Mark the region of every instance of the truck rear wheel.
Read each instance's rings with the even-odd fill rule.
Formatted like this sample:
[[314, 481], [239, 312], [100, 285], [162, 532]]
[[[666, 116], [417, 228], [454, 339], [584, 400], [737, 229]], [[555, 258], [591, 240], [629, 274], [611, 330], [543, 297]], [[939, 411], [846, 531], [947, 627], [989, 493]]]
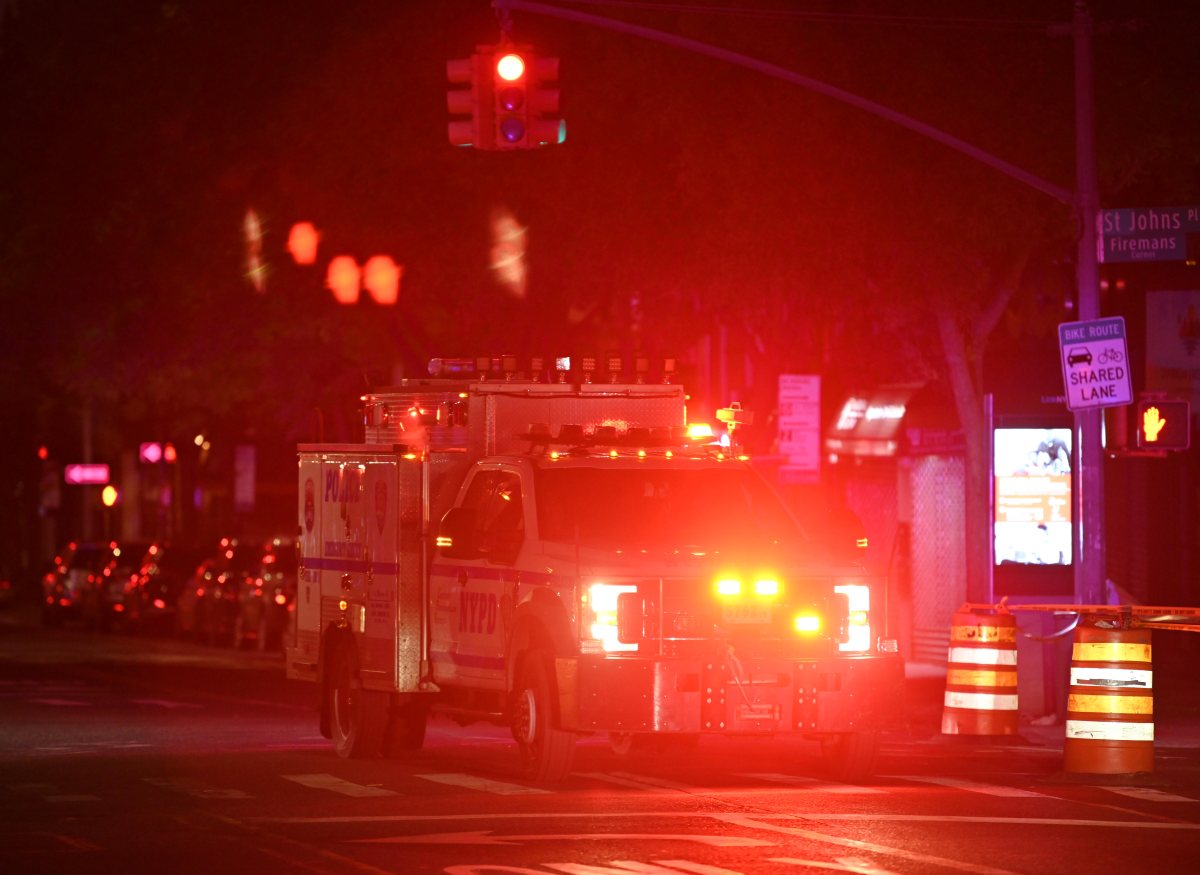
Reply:
[[841, 733], [822, 738], [822, 750], [826, 758], [828, 770], [834, 779], [850, 782], [860, 782], [873, 776], [879, 754], [879, 733], [874, 731]]
[[555, 707], [556, 691], [553, 678], [552, 657], [543, 651], [538, 650], [525, 654], [517, 680], [513, 718], [513, 734], [518, 744], [523, 768], [527, 776], [537, 783], [550, 786], [560, 784], [570, 772], [575, 749], [576, 735], [559, 728]]
[[362, 689], [358, 674], [357, 658], [352, 646], [342, 646], [335, 652], [330, 682], [328, 687], [331, 736], [336, 752], [343, 758], [375, 758], [381, 755], [388, 716], [387, 711], [388, 698], [385, 693]]

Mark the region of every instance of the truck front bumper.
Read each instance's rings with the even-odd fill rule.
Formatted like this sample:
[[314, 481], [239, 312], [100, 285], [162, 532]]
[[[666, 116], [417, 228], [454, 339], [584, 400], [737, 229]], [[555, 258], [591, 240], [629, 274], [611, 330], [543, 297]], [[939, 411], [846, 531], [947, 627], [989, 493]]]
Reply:
[[904, 666], [898, 654], [872, 654], [803, 659], [691, 659], [584, 656], [556, 661], [562, 727], [578, 731], [744, 734], [804, 733], [815, 734], [875, 731], [899, 724], [903, 715]]

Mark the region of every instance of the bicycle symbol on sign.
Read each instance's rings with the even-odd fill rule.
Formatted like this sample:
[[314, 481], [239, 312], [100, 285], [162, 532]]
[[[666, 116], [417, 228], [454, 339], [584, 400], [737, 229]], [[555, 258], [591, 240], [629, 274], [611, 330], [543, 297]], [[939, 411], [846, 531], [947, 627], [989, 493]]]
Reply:
[[1124, 362], [1124, 354], [1119, 350], [1112, 348], [1106, 348], [1101, 351], [1097, 357], [1097, 362], [1099, 365], [1110, 364], [1118, 364]]

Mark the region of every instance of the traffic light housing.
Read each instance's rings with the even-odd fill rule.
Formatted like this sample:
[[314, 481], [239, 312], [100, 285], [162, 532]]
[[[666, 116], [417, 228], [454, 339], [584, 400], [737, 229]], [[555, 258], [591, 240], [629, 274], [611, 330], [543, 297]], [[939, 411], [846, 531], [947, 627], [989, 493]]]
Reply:
[[468, 87], [452, 88], [447, 92], [447, 109], [454, 118], [447, 124], [450, 144], [485, 150], [524, 150], [565, 142], [565, 122], [558, 117], [560, 93], [553, 83], [558, 79], [559, 58], [538, 58], [529, 46], [509, 43], [493, 46], [478, 46], [472, 57], [447, 61], [447, 76], [452, 85]]
[[530, 84], [528, 93], [529, 107], [528, 113], [530, 136], [535, 146], [564, 143], [566, 136], [566, 122], [557, 116], [560, 110], [560, 92], [554, 84], [559, 77], [559, 58], [534, 57], [530, 66]]
[[1140, 449], [1159, 450], [1184, 450], [1190, 447], [1191, 410], [1189, 402], [1185, 400], [1143, 397], [1138, 400], [1136, 425], [1137, 431], [1137, 444]]
[[482, 49], [469, 58], [449, 60], [447, 64], [447, 78], [453, 85], [466, 85], [468, 88], [453, 88], [447, 91], [447, 110], [453, 116], [467, 116], [467, 118], [452, 119], [448, 124], [448, 138], [452, 145], [487, 149], [494, 148], [489, 128], [484, 122], [490, 97], [491, 81], [484, 66], [489, 59]]
[[529, 53], [526, 48], [509, 45], [501, 45], [496, 48], [491, 59], [494, 141], [497, 150], [523, 149], [530, 147], [529, 103], [531, 75], [531, 66], [526, 60]]

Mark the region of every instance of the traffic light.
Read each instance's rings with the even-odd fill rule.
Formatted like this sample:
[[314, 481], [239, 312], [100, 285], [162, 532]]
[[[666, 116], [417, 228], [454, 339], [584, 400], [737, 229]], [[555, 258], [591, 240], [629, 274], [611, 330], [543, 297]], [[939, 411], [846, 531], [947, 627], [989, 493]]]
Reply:
[[1188, 401], [1171, 399], [1158, 399], [1142, 397], [1138, 400], [1136, 425], [1138, 447], [1144, 449], [1173, 450], [1184, 450], [1190, 446], [1190, 405]]
[[559, 58], [533, 58], [531, 66], [531, 82], [529, 88], [529, 113], [530, 136], [534, 145], [559, 144], [564, 143], [566, 136], [566, 122], [557, 116], [560, 108], [560, 93], [557, 87], [552, 85], [559, 77]]
[[559, 60], [555, 58], [538, 58], [528, 45], [506, 43], [496, 46], [479, 46], [470, 58], [447, 61], [447, 77], [453, 85], [466, 85], [468, 88], [451, 88], [447, 93], [447, 109], [454, 118], [448, 123], [448, 136], [451, 144], [485, 150], [516, 150], [531, 149], [565, 140], [565, 122], [556, 116], [559, 110], [559, 90], [552, 85], [558, 77]]
[[499, 46], [493, 54], [491, 66], [492, 80], [493, 115], [496, 148], [501, 150], [529, 148], [529, 94], [530, 72], [526, 60], [527, 52], [514, 46]]
[[450, 143], [457, 146], [471, 146], [482, 149], [495, 148], [490, 126], [483, 124], [485, 108], [490, 100], [491, 80], [483, 66], [491, 59], [484, 51], [478, 51], [472, 57], [447, 61], [447, 77], [452, 84], [470, 86], [464, 89], [458, 88], [447, 90], [447, 108], [450, 115], [470, 117], [466, 119], [454, 119], [448, 123], [448, 135]]

